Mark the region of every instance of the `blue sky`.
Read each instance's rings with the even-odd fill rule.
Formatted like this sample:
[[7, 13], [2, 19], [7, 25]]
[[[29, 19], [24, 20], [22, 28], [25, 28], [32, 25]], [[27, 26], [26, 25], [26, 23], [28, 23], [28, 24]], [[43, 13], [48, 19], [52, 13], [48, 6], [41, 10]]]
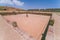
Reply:
[[0, 0], [0, 5], [3, 6], [11, 6], [19, 8], [28, 9], [35, 9], [48, 8], [60, 8], [60, 0]]

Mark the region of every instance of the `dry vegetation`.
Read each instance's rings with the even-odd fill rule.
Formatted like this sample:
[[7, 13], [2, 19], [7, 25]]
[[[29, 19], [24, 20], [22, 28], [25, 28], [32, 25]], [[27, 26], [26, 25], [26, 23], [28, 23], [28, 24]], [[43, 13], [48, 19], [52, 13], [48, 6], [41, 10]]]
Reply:
[[12, 7], [3, 6], [0, 6], [0, 11], [21, 11], [22, 10], [23, 11], [25, 9], [21, 9]]

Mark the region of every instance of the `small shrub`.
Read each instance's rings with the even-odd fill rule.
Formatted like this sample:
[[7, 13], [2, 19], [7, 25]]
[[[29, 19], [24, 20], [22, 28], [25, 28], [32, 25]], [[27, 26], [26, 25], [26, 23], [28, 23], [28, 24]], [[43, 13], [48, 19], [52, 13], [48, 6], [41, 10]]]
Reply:
[[49, 25], [53, 26], [54, 22], [54, 20], [50, 20]]
[[17, 23], [16, 22], [12, 22], [12, 25], [15, 27], [17, 27]]

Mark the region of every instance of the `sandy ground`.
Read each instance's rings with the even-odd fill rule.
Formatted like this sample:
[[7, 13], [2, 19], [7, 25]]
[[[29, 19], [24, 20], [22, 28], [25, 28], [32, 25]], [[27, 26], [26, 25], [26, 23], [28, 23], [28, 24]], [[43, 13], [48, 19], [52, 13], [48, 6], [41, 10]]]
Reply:
[[16, 21], [19, 28], [23, 30], [23, 31], [27, 33], [31, 36], [37, 39], [37, 38], [41, 38], [42, 35], [47, 25], [50, 18], [50, 16], [37, 15], [30, 14], [29, 13], [27, 18], [26, 15], [26, 14], [22, 14], [18, 15], [14, 15], [8, 16], [4, 16], [5, 19], [11, 22], [12, 22]]
[[48, 32], [47, 33], [46, 40], [54, 40], [54, 35], [53, 26], [49, 26]]
[[17, 32], [13, 30], [12, 26], [6, 22], [4, 18], [1, 16], [0, 17], [0, 40], [22, 40], [20, 36]]
[[53, 17], [55, 19], [55, 23], [53, 27], [54, 27], [54, 40], [60, 40], [60, 15], [56, 14], [54, 14]]
[[[14, 27], [10, 24], [3, 18], [3, 16], [0, 16], [0, 40], [35, 40], [34, 38], [28, 38], [28, 35], [22, 33], [22, 32], [20, 32], [21, 30], [20, 31], [17, 28]], [[19, 32], [18, 31], [19, 31]], [[20, 33], [19, 33], [20, 32]]]
[[49, 29], [47, 35], [46, 40], [60, 40], [60, 14], [54, 13], [53, 14], [52, 19], [54, 19], [54, 25], [53, 26], [49, 26]]

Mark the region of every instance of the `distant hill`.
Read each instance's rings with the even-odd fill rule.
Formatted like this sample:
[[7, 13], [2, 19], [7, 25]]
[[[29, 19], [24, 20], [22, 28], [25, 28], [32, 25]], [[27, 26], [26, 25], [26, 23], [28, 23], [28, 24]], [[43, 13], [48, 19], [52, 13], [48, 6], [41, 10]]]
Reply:
[[[60, 12], [60, 8], [49, 8], [47, 9], [28, 9], [27, 11], [35, 11], [47, 12]], [[24, 9], [11, 7], [4, 6], [0, 6], [0, 11], [25, 11], [27, 10], [24, 10]]]
[[50, 8], [48, 9], [28, 9], [28, 11], [37, 11], [48, 12], [60, 12], [60, 8]]
[[22, 10], [23, 11], [25, 9], [21, 9], [12, 7], [3, 6], [0, 6], [0, 11], [21, 11]]
[[43, 11], [46, 12], [44, 11], [49, 12], [60, 12], [60, 8], [52, 8], [50, 9], [42, 9], [39, 11]]

